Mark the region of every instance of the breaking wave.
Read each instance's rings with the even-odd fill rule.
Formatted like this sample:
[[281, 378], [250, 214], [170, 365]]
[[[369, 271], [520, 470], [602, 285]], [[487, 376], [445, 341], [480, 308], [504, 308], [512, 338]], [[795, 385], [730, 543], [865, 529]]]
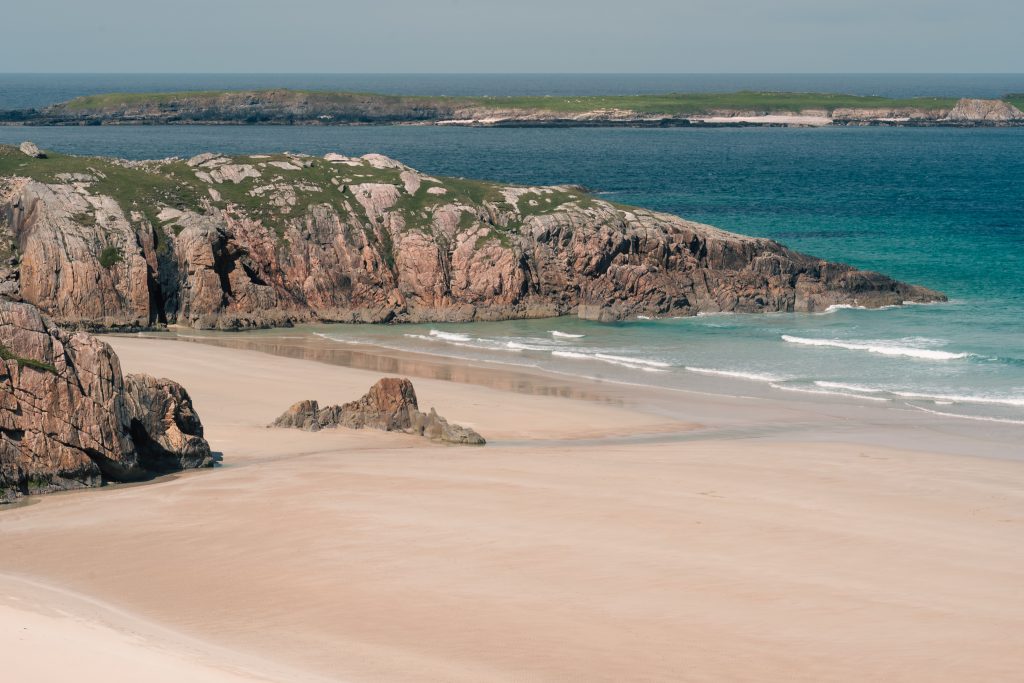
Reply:
[[973, 355], [969, 353], [957, 353], [917, 347], [895, 341], [884, 340], [866, 341], [851, 341], [832, 339], [822, 339], [808, 338], [789, 335], [781, 335], [784, 341], [795, 344], [822, 347], [828, 347], [867, 352], [890, 356], [902, 356], [926, 360], [946, 361], [965, 358]]

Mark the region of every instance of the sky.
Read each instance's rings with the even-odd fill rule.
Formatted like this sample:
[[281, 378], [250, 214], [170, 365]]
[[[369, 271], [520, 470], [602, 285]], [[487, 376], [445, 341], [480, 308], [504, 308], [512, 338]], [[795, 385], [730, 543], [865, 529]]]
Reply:
[[1024, 18], [1023, 0], [666, 0], [341, 0], [49, 0], [13, 2], [2, 11], [8, 28], [0, 42], [0, 72], [409, 73], [762, 73], [884, 73], [889, 72], [1024, 73], [1024, 51], [1020, 48]]

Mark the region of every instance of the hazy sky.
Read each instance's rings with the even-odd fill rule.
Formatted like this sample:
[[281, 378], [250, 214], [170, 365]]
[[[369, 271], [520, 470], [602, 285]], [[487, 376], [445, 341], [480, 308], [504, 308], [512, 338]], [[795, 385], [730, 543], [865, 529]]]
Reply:
[[0, 72], [662, 72], [1024, 72], [1024, 0], [643, 0], [364, 0], [360, 2], [321, 0], [29, 0], [8, 3], [3, 12], [6, 29], [0, 43]]

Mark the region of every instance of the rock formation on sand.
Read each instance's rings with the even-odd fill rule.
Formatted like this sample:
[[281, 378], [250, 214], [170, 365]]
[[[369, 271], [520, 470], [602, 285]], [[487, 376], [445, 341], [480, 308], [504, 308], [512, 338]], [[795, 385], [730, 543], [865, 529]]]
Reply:
[[304, 322], [468, 321], [574, 315], [597, 320], [720, 312], [820, 311], [835, 303], [868, 306], [945, 300], [940, 293], [792, 251], [772, 240], [741, 236], [665, 214], [606, 202], [575, 186], [523, 187], [425, 175], [378, 154], [354, 159], [333, 153], [322, 158], [291, 154], [232, 157], [208, 153], [190, 159], [138, 162], [51, 154], [49, 159], [30, 159], [13, 148], [0, 146], [0, 252], [0, 279], [61, 324], [89, 328], [129, 328], [174, 323], [201, 328], [238, 329]]
[[367, 394], [354, 402], [320, 408], [317, 401], [305, 400], [295, 403], [272, 423], [273, 427], [299, 428], [308, 431], [317, 431], [323, 428], [340, 426], [357, 429], [367, 428], [388, 431], [402, 431], [423, 436], [432, 440], [452, 443], [480, 445], [486, 443], [484, 439], [472, 429], [449, 423], [432, 408], [428, 414], [419, 410], [414, 388], [410, 380], [402, 378], [383, 378], [370, 388]]
[[145, 479], [158, 473], [212, 465], [212, 456], [187, 392], [176, 383], [143, 375], [122, 375], [117, 357], [108, 345], [84, 332], [69, 334], [45, 321], [33, 306], [0, 300], [0, 502], [10, 502], [21, 495], [101, 485], [107, 481], [131, 481]]
[[961, 98], [945, 118], [944, 121], [971, 123], [985, 122], [992, 123], [1001, 123], [1024, 120], [1024, 112], [1011, 104], [1000, 100], [990, 100]]

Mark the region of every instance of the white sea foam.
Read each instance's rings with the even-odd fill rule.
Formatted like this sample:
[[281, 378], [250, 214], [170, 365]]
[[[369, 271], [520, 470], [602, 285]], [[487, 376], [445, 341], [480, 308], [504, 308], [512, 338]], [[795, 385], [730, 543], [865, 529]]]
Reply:
[[930, 400], [937, 403], [944, 402], [1001, 405], [1024, 407], [1024, 397], [1008, 397], [950, 394], [934, 394], [900, 391], [891, 392], [904, 398]]
[[826, 381], [814, 381], [815, 385], [825, 389], [831, 389], [849, 391], [860, 393], [883, 393], [884, 389], [863, 385]]
[[548, 332], [554, 337], [557, 338], [582, 338], [586, 336], [583, 334], [575, 334], [563, 332], [556, 330], [552, 330]]
[[517, 351], [527, 350], [536, 351], [545, 351], [549, 350], [548, 347], [531, 344], [515, 341], [508, 341], [503, 344], [505, 349]]
[[473, 341], [467, 335], [465, 341], [459, 341], [452, 339], [436, 336], [432, 336], [416, 334], [405, 334], [404, 336], [408, 338], [434, 342], [441, 340], [452, 346], [480, 349], [485, 349], [489, 348], [488, 346], [471, 343]]
[[785, 378], [779, 376], [766, 373], [759, 373], [713, 369], [689, 366], [685, 366], [685, 370], [696, 373], [756, 381], [765, 382], [773, 382], [784, 381]]
[[832, 339], [820, 339], [799, 337], [790, 335], [781, 335], [783, 340], [790, 343], [811, 346], [840, 348], [848, 350], [863, 351], [890, 356], [902, 356], [926, 360], [950, 360], [966, 358], [972, 354], [966, 353], [957, 353], [916, 347], [887, 340], [865, 341], [852, 341]]
[[600, 353], [596, 353], [595, 356], [603, 360], [612, 361], [633, 363], [656, 368], [666, 368], [671, 367], [671, 364], [659, 361], [647, 360]]
[[834, 304], [829, 306], [825, 309], [824, 313], [832, 313], [841, 310], [867, 310], [865, 306], [861, 306], [849, 304]]
[[928, 413], [935, 415], [960, 419], [1018, 425], [1024, 425], [1024, 420], [1018, 420], [1003, 418], [980, 416], [972, 416], [933, 410], [918, 406], [911, 405], [910, 407]]
[[566, 351], [553, 351], [552, 354], [554, 356], [566, 358], [577, 359], [591, 359], [591, 355], [576, 352]]
[[570, 351], [552, 351], [552, 356], [582, 360], [598, 361], [635, 370], [640, 370], [648, 372], [664, 372], [663, 368], [669, 367], [669, 364], [655, 361], [650, 361], [632, 358], [599, 353], [593, 354], [589, 354]]
[[441, 331], [432, 329], [429, 333], [430, 336], [439, 339], [447, 341], [466, 342], [471, 341], [471, 337], [469, 335], [462, 333], [454, 333]]
[[772, 383], [771, 387], [779, 390], [809, 394], [842, 396], [842, 397], [879, 402], [887, 402], [890, 400], [886, 398], [865, 395], [862, 393], [849, 393], [841, 391], [833, 391], [821, 389], [815, 389], [792, 386], [788, 386], [780, 384]]
[[[326, 333], [313, 332], [314, 335], [335, 342], [353, 345], [365, 344], [364, 342], [343, 338], [336, 337]], [[293, 338], [300, 339], [303, 337], [276, 337], [279, 339], [284, 339]]]

